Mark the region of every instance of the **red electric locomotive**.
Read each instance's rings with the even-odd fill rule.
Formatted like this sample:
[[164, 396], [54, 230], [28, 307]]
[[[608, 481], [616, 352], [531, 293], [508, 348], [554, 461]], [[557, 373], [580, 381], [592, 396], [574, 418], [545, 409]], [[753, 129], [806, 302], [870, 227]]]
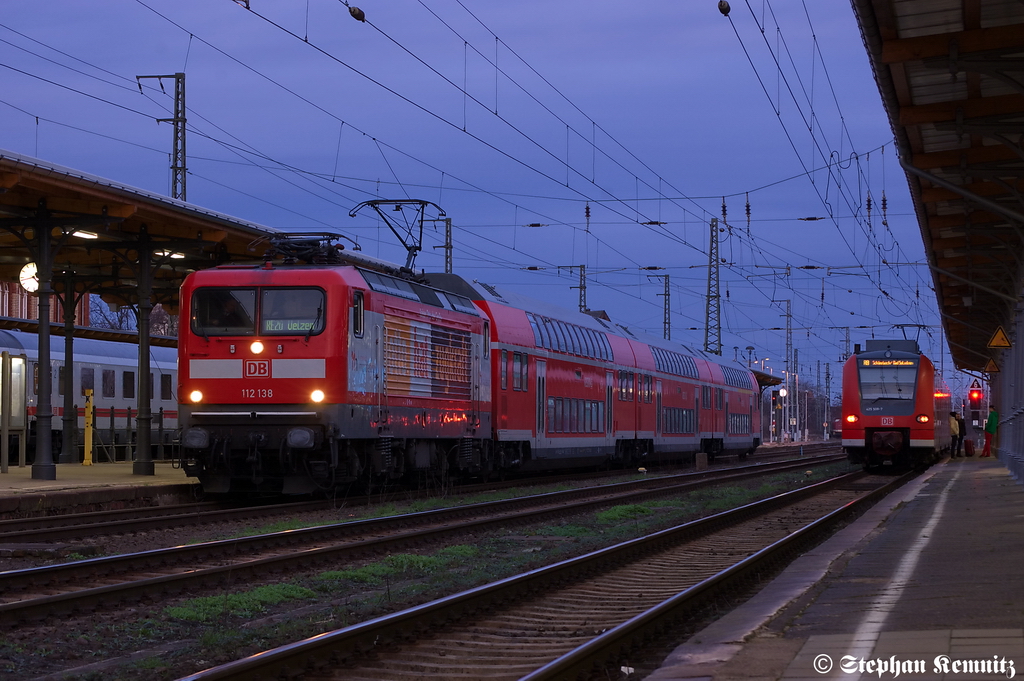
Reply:
[[408, 280], [398, 269], [356, 254], [346, 254], [344, 265], [335, 249], [318, 249], [316, 242], [304, 244], [326, 264], [230, 265], [195, 272], [184, 281], [181, 294], [181, 315], [189, 324], [180, 334], [179, 355], [183, 463], [187, 474], [198, 477], [211, 493], [255, 489], [299, 494], [358, 480], [372, 482], [418, 471], [446, 471], [452, 463], [467, 471], [479, 466], [482, 439], [490, 437], [490, 388], [487, 367], [489, 323], [469, 299]]
[[935, 390], [934, 366], [926, 356], [920, 353], [917, 342], [912, 340], [867, 340], [865, 352], [857, 350], [846, 362], [843, 373], [842, 408], [842, 442], [850, 462], [863, 465], [865, 469], [887, 466], [902, 468], [933, 463], [937, 454], [949, 448], [951, 441], [949, 430], [950, 394]]
[[[199, 477], [208, 492], [253, 489], [301, 493], [357, 481], [367, 485], [414, 474], [439, 477], [605, 465], [633, 465], [676, 458], [687, 452], [749, 454], [760, 444], [759, 387], [752, 373], [739, 365], [727, 365], [671, 342], [649, 337], [614, 324], [603, 315], [573, 312], [442, 273], [422, 275], [331, 246], [301, 240], [267, 254], [264, 264], [223, 266], [190, 274], [181, 291], [182, 318], [190, 321], [180, 336], [179, 355], [183, 461], [187, 474]], [[283, 263], [274, 259], [282, 250], [290, 256]]]

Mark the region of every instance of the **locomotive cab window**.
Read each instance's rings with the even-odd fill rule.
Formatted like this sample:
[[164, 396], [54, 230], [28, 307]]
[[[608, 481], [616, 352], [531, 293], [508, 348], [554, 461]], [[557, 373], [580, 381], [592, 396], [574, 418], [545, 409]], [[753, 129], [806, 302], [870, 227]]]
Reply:
[[323, 290], [318, 288], [263, 288], [258, 293], [257, 289], [211, 288], [198, 288], [193, 295], [191, 321], [193, 333], [202, 336], [233, 336], [280, 335], [306, 336], [321, 333], [325, 327], [326, 302]]
[[191, 321], [193, 332], [202, 336], [246, 335], [250, 336], [255, 334], [256, 289], [202, 288], [193, 293]]
[[352, 331], [354, 336], [359, 338], [363, 337], [364, 331], [364, 317], [365, 313], [364, 302], [364, 293], [361, 291], [355, 291], [353, 297], [353, 306]]
[[316, 335], [323, 331], [325, 314], [325, 296], [323, 290], [316, 288], [265, 288], [261, 290], [260, 313], [260, 333], [266, 335]]

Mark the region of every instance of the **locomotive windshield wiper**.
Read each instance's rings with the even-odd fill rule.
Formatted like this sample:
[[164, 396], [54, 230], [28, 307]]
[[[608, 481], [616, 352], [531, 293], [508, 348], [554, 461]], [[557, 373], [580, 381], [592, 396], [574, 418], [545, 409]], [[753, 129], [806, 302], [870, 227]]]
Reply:
[[322, 313], [322, 307], [318, 307], [316, 315], [312, 323], [307, 331], [305, 338], [305, 342], [309, 342], [308, 341], [311, 335], [312, 331], [320, 320]]

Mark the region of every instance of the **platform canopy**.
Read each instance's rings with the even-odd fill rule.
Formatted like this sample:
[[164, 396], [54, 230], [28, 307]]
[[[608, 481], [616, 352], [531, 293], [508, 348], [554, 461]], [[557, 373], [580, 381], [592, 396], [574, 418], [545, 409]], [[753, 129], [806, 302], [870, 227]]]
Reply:
[[1000, 327], [1008, 328], [1021, 295], [1024, 272], [1024, 63], [1024, 3], [1018, 0], [852, 0], [879, 88], [896, 138], [900, 158], [907, 175], [945, 329], [954, 361], [959, 369], [986, 371], [994, 355], [990, 343]]
[[782, 384], [783, 380], [781, 377], [777, 377], [768, 373], [754, 369], [751, 369], [753, 374], [758, 383], [759, 388], [771, 387]]
[[[189, 272], [234, 260], [251, 261], [261, 257], [277, 231], [116, 182], [0, 150], [0, 281], [16, 281], [39, 295], [38, 364], [50, 365], [51, 297], [59, 294], [65, 321], [65, 360], [69, 366], [73, 359], [73, 310], [81, 297], [97, 293], [108, 303], [137, 306], [138, 318], [138, 396], [152, 395], [148, 325], [153, 304], [160, 303], [172, 314], [177, 312], [180, 285]], [[36, 454], [32, 469], [32, 479], [56, 480], [52, 441], [52, 371], [40, 371], [38, 380], [36, 414]], [[139, 399], [136, 420], [137, 439], [133, 473], [141, 475], [154, 475], [151, 446], [152, 400]], [[73, 390], [64, 391], [63, 443], [60, 463], [74, 463], [78, 458], [73, 444], [77, 428]]]
[[[50, 256], [53, 290], [59, 294], [71, 289], [77, 294], [96, 293], [109, 303], [124, 305], [139, 303], [139, 261], [150, 260], [149, 281], [152, 290], [151, 303], [160, 303], [172, 313], [176, 313], [180, 283], [189, 272], [235, 260], [255, 260], [263, 255], [268, 237], [281, 233], [277, 230], [64, 167], [0, 150], [0, 281], [18, 282], [26, 265]], [[40, 236], [50, 233], [48, 253], [39, 254]]]

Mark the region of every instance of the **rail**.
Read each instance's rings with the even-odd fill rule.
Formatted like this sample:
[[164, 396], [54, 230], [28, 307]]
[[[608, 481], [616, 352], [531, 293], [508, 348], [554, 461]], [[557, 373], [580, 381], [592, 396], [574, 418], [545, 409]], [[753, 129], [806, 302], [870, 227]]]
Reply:
[[[186, 677], [182, 681], [219, 681], [249, 679], [291, 679], [386, 649], [390, 645], [417, 637], [468, 616], [501, 607], [505, 603], [647, 555], [666, 546], [684, 542], [809, 497], [861, 475], [853, 473], [634, 540], [502, 580], [396, 613], [215, 667]], [[731, 587], [763, 568], [766, 560], [780, 561], [828, 528], [832, 523], [859, 511], [909, 478], [909, 474], [858, 502], [851, 502], [803, 529], [617, 627], [533, 672], [529, 679], [575, 678], [616, 657], [624, 648], [638, 644], [652, 631], [665, 627], [666, 618], [675, 618], [710, 597], [716, 591]]]

